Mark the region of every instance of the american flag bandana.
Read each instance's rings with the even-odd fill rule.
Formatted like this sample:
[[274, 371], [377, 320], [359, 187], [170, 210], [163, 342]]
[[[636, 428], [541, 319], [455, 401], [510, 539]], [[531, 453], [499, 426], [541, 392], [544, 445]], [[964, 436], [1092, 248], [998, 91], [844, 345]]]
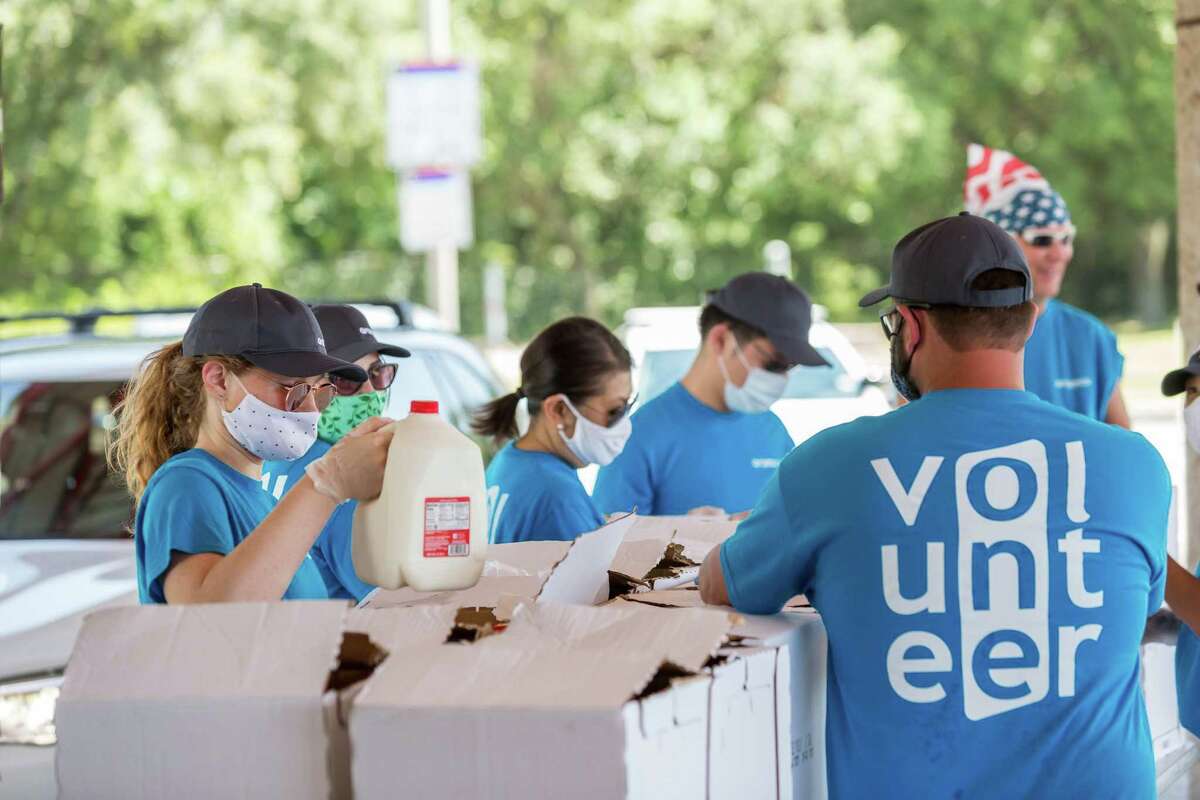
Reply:
[[1037, 170], [1008, 152], [972, 144], [968, 146], [968, 167], [964, 184], [964, 205], [969, 213], [987, 218], [1008, 232], [1015, 234], [1028, 230], [1070, 224], [1070, 214], [1063, 199]]

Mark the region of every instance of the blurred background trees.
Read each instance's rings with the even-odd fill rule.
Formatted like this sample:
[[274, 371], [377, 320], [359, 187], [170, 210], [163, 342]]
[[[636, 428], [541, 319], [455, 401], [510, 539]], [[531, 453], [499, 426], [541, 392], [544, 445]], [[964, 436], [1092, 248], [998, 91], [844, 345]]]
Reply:
[[[486, 152], [474, 176], [476, 247], [461, 256], [464, 330], [481, 331], [481, 274], [484, 263], [499, 263], [507, 274], [512, 335], [523, 338], [562, 314], [585, 312], [615, 323], [629, 305], [690, 304], [737, 272], [761, 266], [763, 243], [780, 238], [792, 246], [796, 278], [839, 319], [854, 319], [858, 294], [879, 284], [895, 239], [920, 222], [960, 210], [966, 145], [973, 140], [1011, 150], [1039, 168], [1066, 199], [1081, 233], [1065, 297], [1104, 316], [1161, 324], [1172, 311], [1174, 195], [1171, 0], [984, 0], [969, 5], [940, 0], [454, 0], [454, 47], [484, 69]], [[422, 53], [416, 5], [376, 0], [5, 0], [5, 202], [0, 208], [0, 314], [36, 309], [193, 303], [237, 282], [256, 280], [310, 297], [423, 296], [423, 260], [398, 248], [395, 176], [384, 163], [383, 80], [389, 67]]]

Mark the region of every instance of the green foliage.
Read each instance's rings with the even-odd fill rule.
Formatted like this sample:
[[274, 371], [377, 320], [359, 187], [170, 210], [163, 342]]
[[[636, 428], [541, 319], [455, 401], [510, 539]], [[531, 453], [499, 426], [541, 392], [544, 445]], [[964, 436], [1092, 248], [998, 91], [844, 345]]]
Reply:
[[[840, 319], [854, 316], [856, 297], [882, 279], [893, 241], [914, 225], [960, 208], [966, 144], [974, 140], [1015, 151], [1042, 170], [1067, 199], [1081, 233], [1071, 297], [1105, 314], [1130, 312], [1130, 265], [1140, 258], [1139, 232], [1152, 220], [1174, 217], [1170, 1], [992, 0], [965, 6], [941, 0], [453, 0], [455, 48], [482, 63], [485, 86], [485, 160], [474, 172], [477, 246], [461, 256], [464, 329], [481, 330], [481, 272], [489, 260], [506, 268], [514, 336], [527, 336], [564, 313], [592, 313], [614, 324], [629, 305], [692, 303], [735, 273], [761, 266], [764, 242], [782, 238], [793, 247], [797, 278]], [[398, 248], [395, 177], [383, 161], [383, 83], [388, 67], [422, 53], [416, 5], [372, 0], [4, 0], [6, 199], [0, 210], [0, 311], [197, 302], [233, 283], [255, 279], [310, 297], [421, 296], [423, 261]]]

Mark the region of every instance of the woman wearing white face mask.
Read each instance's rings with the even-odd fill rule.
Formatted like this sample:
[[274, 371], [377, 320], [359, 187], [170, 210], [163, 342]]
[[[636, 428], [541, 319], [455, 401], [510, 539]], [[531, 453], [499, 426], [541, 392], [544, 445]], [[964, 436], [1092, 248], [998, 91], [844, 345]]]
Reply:
[[[497, 454], [486, 471], [489, 502], [489, 541], [496, 543], [550, 539], [569, 540], [604, 524], [575, 472], [588, 464], [608, 465], [621, 451], [630, 433], [631, 357], [619, 340], [599, 322], [579, 316], [558, 321], [541, 332], [528, 346], [521, 357], [521, 387], [515, 392], [492, 401], [478, 412], [473, 429], [500, 442], [515, 439]], [[527, 400], [530, 419], [529, 431], [517, 439], [516, 411], [522, 398]]]
[[286, 294], [256, 285], [233, 288], [206, 302], [194, 316], [182, 341], [166, 346], [149, 356], [118, 409], [119, 429], [112, 453], [137, 501], [135, 537], [140, 599], [143, 603], [253, 601], [326, 597], [325, 586], [308, 550], [336, 505], [347, 499], [370, 499], [379, 494], [390, 433], [377, 432], [388, 420], [370, 420], [308, 467], [308, 475], [278, 504], [260, 485], [262, 461], [303, 456], [315, 440], [320, 412], [335, 393], [325, 373], [363, 380], [367, 376], [358, 366], [327, 355], [317, 322], [306, 305]]

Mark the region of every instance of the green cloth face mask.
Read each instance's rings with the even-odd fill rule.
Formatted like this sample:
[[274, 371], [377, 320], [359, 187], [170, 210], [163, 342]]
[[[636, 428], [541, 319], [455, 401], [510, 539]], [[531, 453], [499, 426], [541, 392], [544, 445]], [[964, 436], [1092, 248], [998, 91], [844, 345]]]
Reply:
[[381, 415], [386, 405], [386, 394], [382, 392], [373, 392], [365, 394], [346, 396], [335, 396], [320, 416], [318, 424], [318, 438], [330, 444], [336, 443], [358, 425], [368, 418]]

